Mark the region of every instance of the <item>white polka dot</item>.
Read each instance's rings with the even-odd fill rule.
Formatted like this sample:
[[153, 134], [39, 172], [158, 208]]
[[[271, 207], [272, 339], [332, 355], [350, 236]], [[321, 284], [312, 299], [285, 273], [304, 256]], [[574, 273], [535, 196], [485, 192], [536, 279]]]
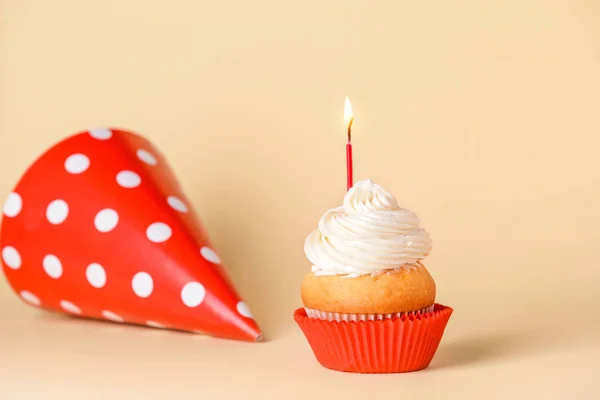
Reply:
[[215, 264], [220, 264], [221, 260], [219, 256], [217, 255], [215, 251], [208, 247], [204, 246], [205, 247], [202, 247], [200, 251], [202, 256], [208, 261]]
[[65, 300], [61, 300], [60, 302], [60, 306], [66, 311], [73, 314], [81, 314], [81, 309], [77, 306], [74, 304], [70, 302]]
[[163, 329], [167, 328], [164, 325], [154, 321], [148, 320], [146, 323], [147, 326], [155, 328]]
[[146, 150], [142, 149], [138, 149], [136, 154], [140, 160], [150, 165], [155, 165], [157, 164], [157, 160], [155, 156]]
[[169, 196], [167, 199], [168, 204], [174, 209], [181, 212], [188, 212], [188, 208], [184, 202], [182, 200], [175, 196]]
[[10, 246], [5, 246], [2, 251], [2, 258], [4, 261], [5, 265], [13, 269], [19, 269], [21, 266], [21, 258], [19, 253], [14, 247]]
[[68, 215], [69, 211], [69, 206], [63, 199], [58, 199], [51, 202], [48, 206], [46, 210], [46, 217], [50, 223], [56, 225], [60, 224], [65, 221]]
[[124, 322], [124, 319], [120, 316], [113, 312], [107, 310], [103, 310], [102, 313], [103, 317], [107, 319], [112, 321], [121, 323]]
[[104, 233], [108, 232], [114, 229], [117, 225], [119, 221], [119, 215], [115, 210], [107, 208], [102, 210], [97, 213], [94, 220], [94, 224], [97, 230]]
[[239, 314], [245, 317], [249, 318], [253, 318], [253, 316], [248, 306], [245, 302], [241, 301], [239, 302], [238, 302], [236, 307]]
[[63, 272], [63, 267], [61, 261], [55, 255], [49, 254], [44, 257], [43, 262], [43, 268], [46, 273], [52, 278], [56, 279], [61, 277]]
[[153, 288], [153, 280], [151, 276], [146, 272], [139, 272], [133, 277], [132, 282], [132, 286], [134, 293], [138, 296], [142, 298], [146, 298], [152, 294]]
[[3, 208], [3, 212], [5, 216], [10, 217], [14, 217], [18, 215], [22, 208], [22, 200], [21, 196], [17, 193], [13, 192], [14, 193], [10, 193], [7, 199], [4, 204]]
[[64, 165], [67, 172], [74, 174], [79, 174], [87, 170], [90, 165], [90, 161], [88, 157], [83, 154], [76, 153], [72, 155], [67, 158]]
[[146, 231], [146, 236], [151, 242], [158, 243], [164, 242], [170, 238], [172, 234], [172, 229], [166, 224], [161, 222], [157, 222], [151, 224]]
[[181, 298], [184, 304], [189, 307], [196, 307], [201, 304], [205, 297], [206, 291], [203, 285], [197, 282], [190, 282], [183, 286], [181, 293]]
[[29, 303], [34, 305], [39, 306], [41, 303], [40, 299], [35, 295], [28, 291], [24, 290], [19, 293], [22, 298]]
[[112, 137], [112, 133], [110, 129], [106, 128], [96, 128], [89, 131], [90, 134], [93, 138], [101, 140], [106, 140], [111, 138]]
[[87, 266], [86, 273], [86, 278], [90, 285], [96, 288], [101, 288], [105, 286], [106, 282], [106, 274], [105, 270], [101, 264], [93, 263]]
[[136, 173], [132, 171], [122, 171], [117, 174], [116, 180], [119, 185], [125, 188], [134, 188], [140, 185], [141, 181], [140, 176]]

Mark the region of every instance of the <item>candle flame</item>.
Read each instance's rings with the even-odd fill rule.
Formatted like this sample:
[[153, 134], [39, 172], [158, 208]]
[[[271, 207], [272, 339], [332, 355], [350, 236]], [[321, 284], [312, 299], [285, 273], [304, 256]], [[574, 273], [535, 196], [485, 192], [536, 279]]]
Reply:
[[348, 97], [346, 95], [345, 99], [344, 116], [344, 126], [347, 127], [348, 133], [348, 141], [352, 140], [351, 139], [351, 129], [353, 121], [353, 115], [352, 106]]
[[345, 97], [344, 118], [344, 127], [348, 127], [353, 119], [353, 115], [352, 106], [348, 97]]

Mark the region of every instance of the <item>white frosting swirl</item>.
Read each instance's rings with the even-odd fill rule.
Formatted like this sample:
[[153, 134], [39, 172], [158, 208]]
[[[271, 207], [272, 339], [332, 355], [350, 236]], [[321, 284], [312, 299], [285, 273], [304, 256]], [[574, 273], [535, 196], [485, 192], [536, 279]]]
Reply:
[[395, 197], [370, 180], [358, 181], [347, 193], [344, 199], [343, 206], [329, 210], [322, 217], [317, 228], [305, 240], [305, 254], [312, 264], [315, 275], [344, 275], [348, 277], [355, 277], [368, 274], [379, 274], [400, 268], [413, 267], [415, 263], [427, 256], [432, 248], [432, 244], [429, 233], [420, 227], [420, 221], [413, 212], [399, 207]]

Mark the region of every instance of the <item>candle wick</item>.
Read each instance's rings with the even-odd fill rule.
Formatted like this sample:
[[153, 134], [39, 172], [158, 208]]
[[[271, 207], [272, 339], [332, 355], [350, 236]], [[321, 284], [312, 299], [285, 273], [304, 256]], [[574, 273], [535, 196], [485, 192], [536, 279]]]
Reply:
[[347, 133], [348, 135], [348, 143], [352, 142], [351, 141], [351, 130], [353, 122], [353, 118], [351, 118], [349, 122]]

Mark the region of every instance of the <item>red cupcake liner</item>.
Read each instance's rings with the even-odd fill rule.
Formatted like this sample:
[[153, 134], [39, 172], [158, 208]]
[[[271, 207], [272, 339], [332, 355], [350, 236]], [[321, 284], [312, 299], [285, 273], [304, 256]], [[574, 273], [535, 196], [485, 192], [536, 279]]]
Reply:
[[429, 313], [382, 320], [356, 321], [329, 321], [308, 317], [304, 308], [297, 309], [294, 314], [294, 318], [306, 337], [319, 363], [329, 369], [346, 372], [367, 373], [399, 373], [421, 370], [428, 367], [438, 347], [453, 309], [440, 304], [435, 304], [434, 310]]

